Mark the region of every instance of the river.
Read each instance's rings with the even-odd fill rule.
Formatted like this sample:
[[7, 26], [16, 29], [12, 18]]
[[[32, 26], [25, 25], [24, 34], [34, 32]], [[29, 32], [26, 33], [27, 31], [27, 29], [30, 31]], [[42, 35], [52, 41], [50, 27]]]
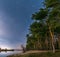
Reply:
[[7, 57], [9, 55], [20, 53], [23, 51], [9, 51], [7, 52], [0, 52], [0, 57]]

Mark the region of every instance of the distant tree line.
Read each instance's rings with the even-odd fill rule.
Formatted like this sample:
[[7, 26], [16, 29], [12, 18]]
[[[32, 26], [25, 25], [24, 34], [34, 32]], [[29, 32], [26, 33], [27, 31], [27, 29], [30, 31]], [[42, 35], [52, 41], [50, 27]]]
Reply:
[[30, 26], [29, 30], [29, 34], [27, 34], [27, 42], [26, 49], [29, 50], [53, 50], [54, 53], [55, 51], [55, 49], [60, 49], [60, 0], [44, 0], [44, 4], [43, 2], [44, 7], [40, 8], [40, 10], [39, 11], [34, 13], [33, 15], [32, 13], [32, 20], [34, 21]]

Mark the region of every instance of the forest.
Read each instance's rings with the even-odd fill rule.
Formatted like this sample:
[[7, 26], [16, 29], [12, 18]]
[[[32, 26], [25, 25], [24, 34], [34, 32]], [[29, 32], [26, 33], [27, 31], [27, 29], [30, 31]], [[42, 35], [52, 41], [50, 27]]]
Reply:
[[26, 49], [29, 50], [53, 50], [51, 51], [55, 52], [55, 50], [59, 50], [60, 48], [60, 0], [44, 0], [43, 5], [44, 6], [37, 11], [38, 12], [33, 13], [31, 18], [32, 18], [33, 23], [30, 25], [29, 29], [29, 33], [26, 35], [27, 39]]

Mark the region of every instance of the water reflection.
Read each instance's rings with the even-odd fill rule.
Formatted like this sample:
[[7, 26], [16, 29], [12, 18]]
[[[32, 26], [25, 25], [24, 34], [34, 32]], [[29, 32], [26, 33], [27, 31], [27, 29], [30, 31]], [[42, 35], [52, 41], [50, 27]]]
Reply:
[[7, 51], [3, 51], [1, 52], [0, 53], [0, 57], [5, 57], [9, 55], [20, 53], [23, 51], [9, 51], [5, 52]]

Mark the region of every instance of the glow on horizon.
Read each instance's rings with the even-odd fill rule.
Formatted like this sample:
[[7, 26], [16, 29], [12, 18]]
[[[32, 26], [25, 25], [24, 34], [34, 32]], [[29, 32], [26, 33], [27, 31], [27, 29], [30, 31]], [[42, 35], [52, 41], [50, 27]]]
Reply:
[[12, 49], [10, 47], [5, 45], [6, 46], [2, 45], [0, 47], [2, 49], [7, 49], [5, 48], [10, 49]]

